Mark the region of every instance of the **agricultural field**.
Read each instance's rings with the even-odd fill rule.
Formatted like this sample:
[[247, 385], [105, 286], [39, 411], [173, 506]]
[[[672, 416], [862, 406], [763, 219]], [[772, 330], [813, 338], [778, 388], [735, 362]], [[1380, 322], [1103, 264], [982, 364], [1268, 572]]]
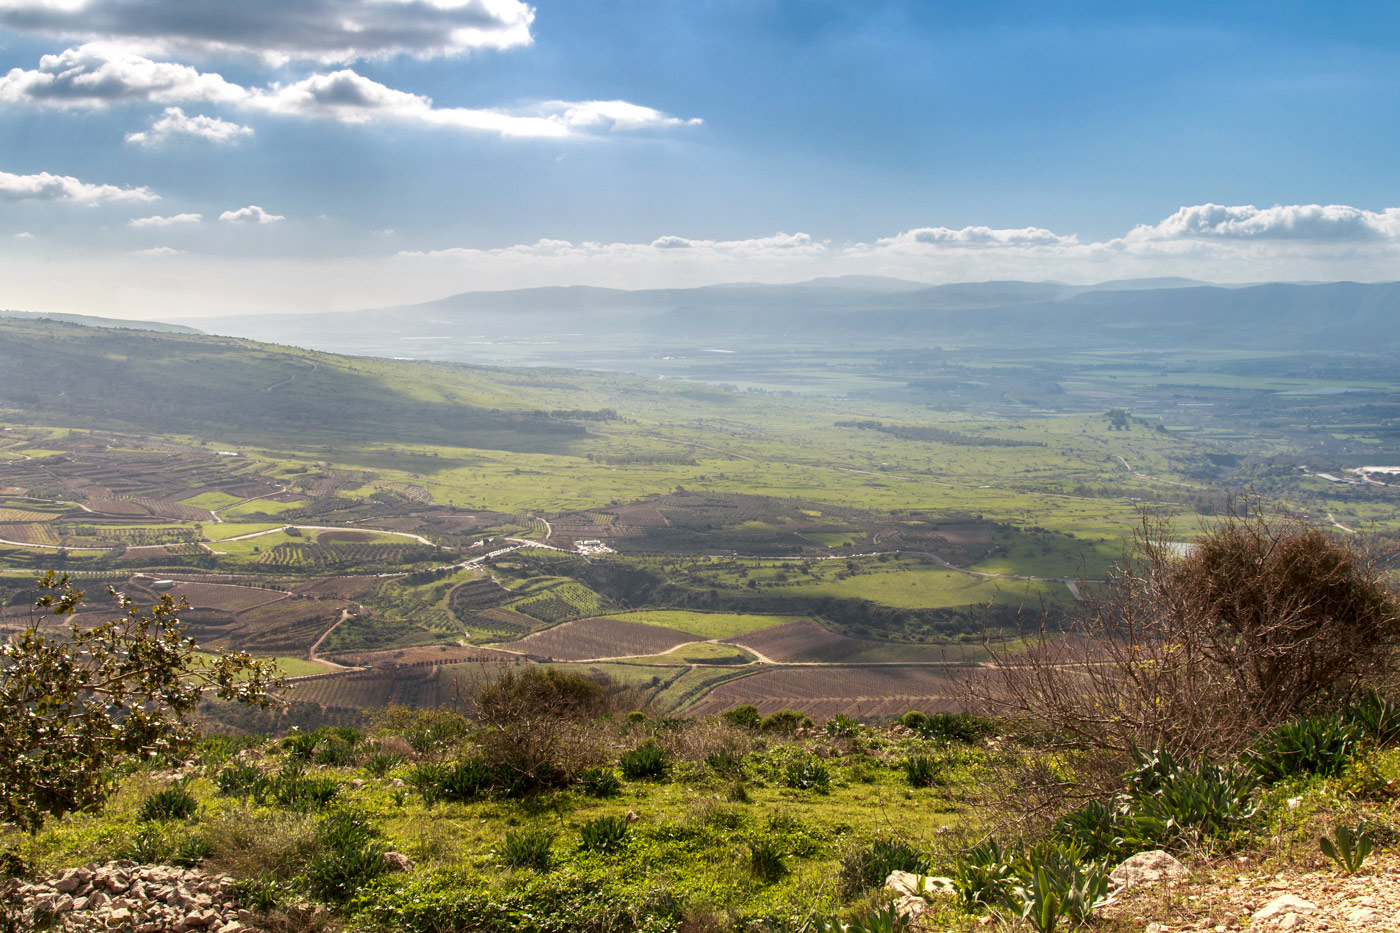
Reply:
[[512, 642], [496, 646], [524, 655], [561, 661], [577, 661], [599, 658], [637, 657], [667, 652], [674, 647], [694, 640], [688, 633], [652, 625], [606, 618], [597, 618], [567, 622]]
[[753, 704], [765, 715], [783, 708], [797, 709], [819, 721], [842, 713], [865, 721], [883, 721], [915, 708], [927, 712], [957, 710], [959, 693], [954, 668], [881, 666], [867, 667], [843, 666], [768, 669], [722, 682], [683, 709], [685, 715], [700, 716], [721, 712], [738, 705]]
[[[383, 683], [424, 666], [463, 668], [485, 644], [543, 659], [648, 658], [648, 664], [613, 664], [669, 703], [728, 703], [748, 680], [799, 706], [802, 676], [836, 676], [803, 665], [844, 665], [875, 686], [850, 693], [863, 709], [891, 697], [943, 697], [943, 686], [915, 666], [978, 657], [982, 634], [1012, 637], [1021, 624], [1074, 611], [1073, 581], [1099, 579], [1118, 559], [1145, 506], [1171, 518], [1185, 543], [1243, 488], [1269, 495], [1333, 532], [1400, 541], [1400, 487], [1348, 471], [1400, 461], [1400, 381], [1387, 361], [1356, 355], [1011, 351], [872, 347], [756, 353], [741, 361], [686, 357], [668, 379], [629, 375], [628, 350], [618, 348], [606, 371], [504, 369], [338, 356], [286, 347], [0, 320], [0, 360], [39, 359], [74, 390], [61, 398], [32, 399], [0, 369], [0, 581], [9, 626], [25, 600], [23, 578], [54, 567], [100, 587], [175, 578], [194, 606], [187, 622], [208, 642], [304, 659], [321, 636], [319, 656], [345, 664], [378, 664], [363, 696], [393, 695]], [[168, 410], [152, 415], [149, 386], [89, 382], [113, 353], [162, 384]], [[702, 658], [746, 649], [770, 659], [772, 668], [733, 679]], [[672, 656], [677, 644], [726, 641]], [[833, 704], [841, 693], [823, 689], [810, 701]], [[895, 684], [891, 664], [922, 687]], [[592, 539], [605, 548], [579, 554], [578, 542]]]

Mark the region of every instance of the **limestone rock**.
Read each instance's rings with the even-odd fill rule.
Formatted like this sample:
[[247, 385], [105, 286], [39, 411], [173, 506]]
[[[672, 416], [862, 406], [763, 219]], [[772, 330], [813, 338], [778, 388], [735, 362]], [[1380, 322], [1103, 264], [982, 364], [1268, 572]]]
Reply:
[[1283, 894], [1271, 901], [1252, 915], [1252, 922], [1258, 922], [1282, 915], [1295, 914], [1311, 914], [1318, 910], [1318, 906], [1293, 894]]
[[1116, 866], [1110, 874], [1110, 881], [1120, 889], [1125, 890], [1140, 885], [1166, 880], [1175, 880], [1186, 876], [1188, 872], [1181, 862], [1163, 850], [1153, 850], [1135, 854]]

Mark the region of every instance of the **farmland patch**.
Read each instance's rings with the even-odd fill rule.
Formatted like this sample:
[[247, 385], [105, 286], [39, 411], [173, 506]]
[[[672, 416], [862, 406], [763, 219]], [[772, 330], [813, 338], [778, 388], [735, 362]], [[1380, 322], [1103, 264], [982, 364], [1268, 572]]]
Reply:
[[566, 661], [577, 661], [586, 659], [640, 656], [664, 653], [678, 645], [695, 640], [688, 632], [608, 618], [595, 618], [568, 622], [501, 646], [528, 655]]

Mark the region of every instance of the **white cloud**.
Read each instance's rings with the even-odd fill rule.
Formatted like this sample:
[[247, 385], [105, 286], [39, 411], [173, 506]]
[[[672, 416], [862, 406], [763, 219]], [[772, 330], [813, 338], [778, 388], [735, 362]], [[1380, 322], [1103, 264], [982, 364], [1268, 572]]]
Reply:
[[24, 231], [13, 234], [15, 239], [21, 239], [25, 240], [34, 239], [35, 235], [32, 233], [27, 231]]
[[254, 134], [252, 128], [229, 121], [205, 115], [187, 116], [180, 107], [165, 108], [163, 116], [153, 122], [149, 131], [128, 133], [126, 137], [127, 142], [142, 145], [155, 145], [174, 137], [191, 137], [219, 144], [231, 144]]
[[334, 63], [404, 54], [424, 58], [461, 55], [477, 49], [503, 49], [530, 44], [534, 11], [520, 0], [241, 0], [0, 0], [0, 27], [63, 39], [108, 40], [139, 50], [199, 54], [251, 54], [276, 64], [294, 60]]
[[1133, 229], [1124, 239], [1135, 242], [1154, 240], [1193, 239], [1262, 239], [1266, 238], [1363, 241], [1400, 239], [1400, 207], [1374, 212], [1344, 205], [1287, 205], [1261, 209], [1251, 205], [1225, 206], [1208, 203], [1203, 205], [1183, 207], [1156, 225], [1141, 225]]
[[185, 224], [198, 223], [202, 222], [202, 215], [198, 213], [183, 213], [169, 216], [153, 216], [133, 219], [128, 222], [129, 227], [137, 228], [166, 227]]
[[[675, 117], [658, 110], [625, 101], [550, 101], [508, 109], [438, 108], [429, 97], [392, 89], [346, 68], [264, 88], [248, 88], [182, 64], [155, 61], [111, 44], [92, 43], [42, 58], [38, 70], [13, 69], [0, 79], [0, 105], [98, 109], [122, 103], [213, 103], [290, 117], [331, 119], [352, 124], [386, 122], [499, 134], [506, 137], [557, 138], [583, 134], [661, 129], [700, 125], [701, 120]], [[128, 133], [127, 142], [150, 145], [175, 136], [191, 136], [218, 143], [232, 143], [253, 133], [249, 127], [211, 116], [188, 116], [180, 107], [168, 107], [148, 131]]]
[[454, 248], [431, 251], [403, 251], [398, 254], [406, 258], [449, 259], [504, 258], [517, 259], [540, 259], [591, 262], [597, 260], [621, 260], [651, 262], [678, 262], [713, 261], [718, 259], [745, 260], [763, 257], [778, 259], [795, 258], [806, 259], [827, 254], [829, 247], [827, 243], [816, 241], [806, 233], [788, 234], [780, 233], [769, 237], [723, 241], [692, 239], [675, 236], [662, 236], [648, 243], [622, 243], [574, 242], [556, 239], [542, 239], [534, 243], [492, 249]]
[[159, 196], [146, 187], [126, 188], [104, 184], [90, 184], [73, 177], [44, 173], [25, 175], [0, 172], [0, 201], [36, 200], [47, 201], [64, 201], [88, 204], [117, 201], [131, 201], [146, 202], [158, 200]]
[[239, 209], [226, 211], [219, 215], [219, 221], [231, 223], [260, 225], [276, 223], [286, 219], [281, 215], [270, 214], [261, 207], [256, 205], [250, 205]]
[[132, 255], [147, 256], [153, 256], [157, 257], [175, 255], [181, 254], [183, 251], [166, 246], [159, 246], [135, 251]]
[[202, 73], [190, 66], [169, 62], [159, 62], [107, 44], [89, 44], [42, 57], [36, 70], [12, 69], [0, 79], [0, 103], [68, 108], [80, 107], [97, 108], [124, 102], [147, 102], [164, 103], [190, 101], [235, 102], [248, 96], [248, 91], [216, 74]]
[[254, 92], [246, 105], [281, 115], [330, 118], [347, 123], [386, 121], [496, 133], [509, 137], [560, 138], [584, 132], [628, 131], [700, 124], [698, 119], [684, 120], [650, 108], [622, 101], [550, 102], [512, 109], [437, 108], [430, 98], [389, 88], [347, 68], [330, 73], [314, 75], [289, 85], [276, 85], [266, 90]]

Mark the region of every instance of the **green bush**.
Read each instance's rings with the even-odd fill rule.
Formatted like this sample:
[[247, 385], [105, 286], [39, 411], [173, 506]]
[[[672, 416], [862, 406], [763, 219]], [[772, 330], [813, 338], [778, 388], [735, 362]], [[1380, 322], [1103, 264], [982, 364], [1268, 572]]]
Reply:
[[1258, 806], [1252, 798], [1258, 782], [1252, 774], [1202, 760], [1189, 764], [1180, 763], [1165, 749], [1151, 754], [1135, 750], [1138, 767], [1128, 775], [1128, 787], [1122, 798], [1124, 815], [1129, 824], [1131, 836], [1164, 847], [1205, 838], [1223, 837], [1246, 825], [1258, 813]]
[[825, 723], [824, 730], [829, 737], [848, 737], [858, 734], [861, 728], [860, 723], [845, 714], [838, 714]]
[[1379, 747], [1389, 746], [1400, 740], [1400, 705], [1375, 690], [1364, 693], [1348, 705], [1345, 714], [1346, 719], [1360, 729], [1365, 740]]
[[761, 838], [752, 840], [748, 843], [749, 853], [749, 870], [754, 877], [765, 883], [772, 883], [786, 875], [788, 870], [784, 860], [783, 848], [774, 840]]
[[323, 736], [314, 751], [312, 759], [315, 763], [330, 766], [344, 766], [350, 764], [356, 756], [355, 746], [338, 735], [330, 734]]
[[363, 815], [348, 811], [340, 811], [326, 817], [318, 827], [315, 840], [316, 854], [307, 862], [306, 879], [312, 897], [327, 903], [344, 904], [367, 884], [389, 869], [383, 857], [388, 850], [379, 832]]
[[364, 771], [374, 777], [383, 777], [404, 761], [402, 756], [390, 753], [377, 752], [371, 754], [365, 761], [363, 765]]
[[894, 871], [903, 871], [918, 874], [927, 874], [931, 866], [929, 859], [916, 848], [905, 841], [897, 838], [881, 838], [847, 850], [842, 859], [838, 877], [841, 895], [845, 898], [850, 898], [879, 885]]
[[903, 760], [902, 765], [907, 783], [913, 788], [926, 788], [942, 782], [941, 765], [937, 760], [930, 756], [916, 755]]
[[298, 733], [286, 736], [280, 743], [282, 748], [287, 751], [289, 760], [297, 762], [310, 762], [323, 736], [318, 732]]
[[989, 839], [969, 850], [954, 861], [950, 874], [955, 893], [965, 908], [974, 909], [989, 907], [1002, 903], [1010, 892], [1014, 871], [1013, 861], [994, 839]]
[[743, 728], [757, 729], [762, 725], [763, 718], [756, 706], [749, 704], [744, 704], [726, 711], [721, 714], [722, 719], [731, 725]]
[[225, 766], [216, 774], [215, 783], [219, 792], [227, 796], [250, 796], [265, 791], [270, 780], [257, 767], [247, 764], [236, 763]]
[[760, 726], [761, 731], [787, 735], [795, 734], [799, 729], [808, 729], [812, 727], [813, 723], [806, 715], [798, 711], [790, 709], [779, 709], [763, 719]]
[[474, 800], [490, 791], [494, 782], [494, 777], [491, 767], [481, 759], [471, 758], [446, 767], [440, 772], [436, 789], [435, 799], [458, 802]]
[[1245, 757], [1249, 766], [1262, 782], [1272, 784], [1292, 776], [1316, 774], [1327, 776], [1338, 776], [1362, 749], [1365, 734], [1362, 726], [1340, 714], [1301, 717], [1279, 725], [1258, 738]]
[[1372, 842], [1367, 835], [1344, 826], [1339, 826], [1331, 839], [1325, 836], [1320, 837], [1319, 843], [1322, 852], [1348, 874], [1353, 874], [1362, 868], [1372, 849]]
[[555, 837], [554, 833], [546, 830], [525, 828], [506, 832], [498, 853], [501, 862], [511, 868], [527, 868], [543, 874], [549, 870], [551, 859], [551, 850]]
[[1095, 911], [1108, 902], [1109, 870], [1106, 864], [1087, 860], [1084, 850], [1074, 845], [1047, 843], [1032, 848], [1022, 858], [1007, 904], [1039, 933], [1053, 933], [1061, 921], [1067, 919], [1076, 926], [1086, 923]]
[[929, 717], [923, 712], [916, 710], [910, 710], [900, 717], [899, 722], [905, 727], [918, 733], [922, 734], [928, 725]]
[[623, 775], [630, 780], [664, 778], [670, 766], [669, 754], [664, 749], [653, 743], [647, 742], [621, 755], [619, 765]]
[[176, 784], [153, 794], [144, 800], [137, 819], [142, 822], [173, 820], [189, 820], [198, 812], [198, 802], [182, 784]]
[[622, 790], [622, 783], [610, 768], [591, 768], [583, 771], [575, 778], [574, 785], [586, 795], [599, 798], [604, 798], [617, 795]]
[[602, 816], [585, 823], [580, 829], [580, 847], [587, 851], [609, 854], [619, 851], [625, 843], [629, 832], [629, 825], [627, 819], [621, 816]]
[[823, 794], [829, 790], [830, 775], [826, 765], [814, 758], [791, 762], [784, 768], [784, 783], [790, 788], [801, 790], [813, 790]]
[[731, 749], [723, 748], [706, 756], [706, 762], [709, 767], [721, 776], [734, 780], [741, 779], [744, 775], [744, 755]]

